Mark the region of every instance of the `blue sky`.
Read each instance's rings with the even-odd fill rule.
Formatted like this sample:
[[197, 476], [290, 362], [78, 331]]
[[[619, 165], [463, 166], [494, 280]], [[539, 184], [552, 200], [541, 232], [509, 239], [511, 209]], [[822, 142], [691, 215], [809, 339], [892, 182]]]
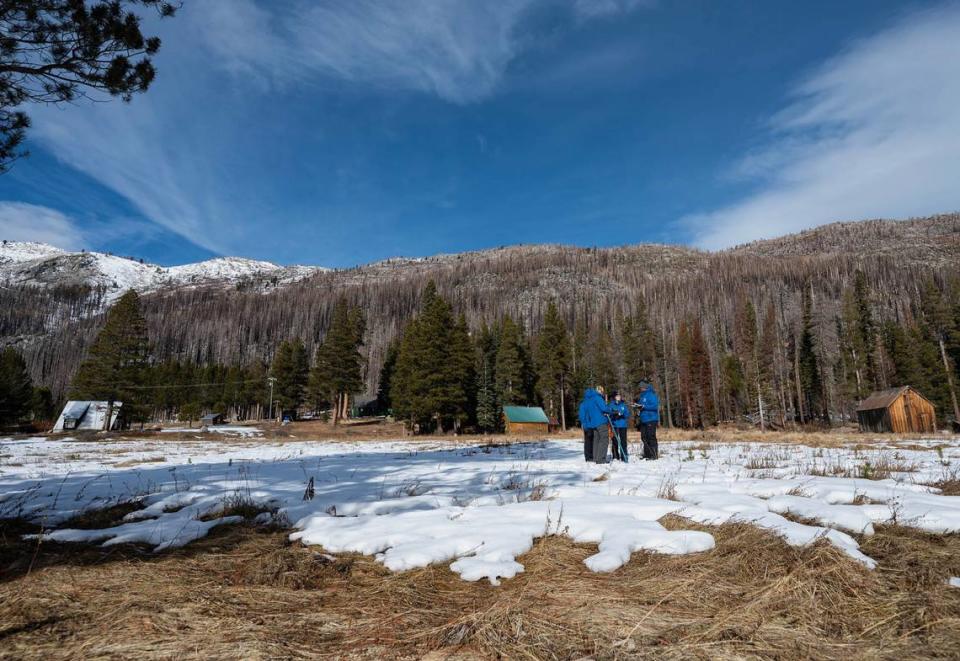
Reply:
[[0, 236], [117, 252], [171, 265], [223, 254], [342, 268], [397, 255], [415, 256], [524, 243], [570, 243], [589, 247], [660, 241], [715, 249], [837, 220], [920, 215], [960, 209], [960, 2], [814, 1], [486, 0], [187, 0], [176, 18], [147, 25], [163, 38], [156, 84], [132, 102], [35, 108], [28, 146], [33, 154], [0, 179]]

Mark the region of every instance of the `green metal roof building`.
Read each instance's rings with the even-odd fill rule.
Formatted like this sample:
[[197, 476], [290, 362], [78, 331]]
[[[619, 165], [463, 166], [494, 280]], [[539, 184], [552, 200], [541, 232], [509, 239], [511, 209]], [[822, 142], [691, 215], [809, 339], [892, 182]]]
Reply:
[[506, 433], [511, 434], [536, 433], [547, 433], [549, 429], [549, 419], [541, 407], [509, 406], [503, 406], [503, 413]]

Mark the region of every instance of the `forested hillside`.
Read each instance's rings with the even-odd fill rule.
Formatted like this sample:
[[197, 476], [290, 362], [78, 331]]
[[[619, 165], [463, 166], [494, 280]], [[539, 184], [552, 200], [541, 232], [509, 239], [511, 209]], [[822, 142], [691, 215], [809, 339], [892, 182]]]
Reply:
[[[483, 326], [502, 330], [506, 316], [518, 324], [523, 344], [533, 356], [549, 303], [555, 303], [584, 377], [629, 389], [641, 374], [653, 378], [672, 422], [691, 426], [758, 415], [761, 403], [770, 423], [848, 416], [855, 401], [872, 389], [910, 382], [935, 401], [940, 416], [951, 415], [952, 405], [945, 376], [960, 362], [960, 214], [899, 222], [885, 221], [834, 224], [795, 235], [712, 253], [672, 246], [645, 245], [608, 249], [587, 249], [558, 246], [522, 246], [413, 260], [397, 259], [346, 270], [325, 272], [268, 291], [243, 286], [162, 290], [142, 297], [154, 363], [260, 369], [271, 362], [282, 341], [301, 339], [311, 360], [330, 325], [338, 298], [364, 312], [363, 352], [365, 392], [375, 394], [386, 349], [420, 307], [423, 292], [431, 280], [456, 317], [462, 314], [475, 340]], [[0, 291], [0, 341], [22, 351], [35, 382], [50, 386], [57, 397], [63, 395], [104, 316], [97, 314], [104, 291], [79, 285], [35, 287], [25, 283]], [[529, 398], [543, 399], [532, 388]]]

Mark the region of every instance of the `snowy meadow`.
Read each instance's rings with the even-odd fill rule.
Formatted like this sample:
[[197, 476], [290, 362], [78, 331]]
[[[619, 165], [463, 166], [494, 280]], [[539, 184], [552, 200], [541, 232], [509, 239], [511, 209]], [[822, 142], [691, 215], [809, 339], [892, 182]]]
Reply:
[[[440, 442], [267, 442], [224, 428], [221, 440], [130, 439], [121, 441], [23, 440], [0, 439], [0, 518], [25, 519], [42, 526], [41, 540], [110, 545], [137, 542], [158, 551], [184, 546], [209, 534], [216, 527], [244, 522], [289, 529], [289, 538], [331, 554], [368, 554], [394, 573], [443, 563], [466, 581], [486, 580], [495, 585], [524, 571], [523, 557], [540, 537], [560, 536], [598, 548], [582, 562], [593, 572], [614, 572], [640, 551], [677, 555], [709, 552], [716, 544], [709, 527], [738, 522], [771, 532], [792, 546], [806, 547], [824, 539], [856, 563], [871, 570], [878, 565], [857, 543], [874, 533], [874, 525], [892, 523], [938, 535], [960, 532], [960, 496], [943, 495], [935, 485], [958, 479], [960, 442], [943, 439], [838, 447], [745, 443], [665, 443], [660, 461], [601, 465], [584, 463], [579, 441], [553, 440], [507, 445], [456, 445]], [[71, 526], [71, 519], [92, 511], [127, 503], [131, 510], [107, 527]], [[669, 514], [691, 523], [691, 529], [668, 529], [659, 521]]]

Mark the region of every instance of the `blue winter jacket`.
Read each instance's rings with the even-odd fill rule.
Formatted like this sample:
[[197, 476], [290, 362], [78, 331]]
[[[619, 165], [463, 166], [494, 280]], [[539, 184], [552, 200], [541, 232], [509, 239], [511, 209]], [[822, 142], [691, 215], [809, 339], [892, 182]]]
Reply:
[[588, 388], [585, 392], [583, 400], [580, 407], [580, 418], [581, 426], [585, 429], [590, 429], [602, 426], [607, 424], [607, 416], [610, 412], [609, 408], [601, 395], [594, 389]]
[[627, 403], [621, 400], [619, 403], [615, 401], [611, 401], [609, 405], [614, 428], [628, 428], [629, 410]]
[[659, 400], [657, 395], [653, 388], [649, 387], [640, 395], [636, 401], [642, 408], [639, 413], [639, 421], [642, 423], [659, 422]]

